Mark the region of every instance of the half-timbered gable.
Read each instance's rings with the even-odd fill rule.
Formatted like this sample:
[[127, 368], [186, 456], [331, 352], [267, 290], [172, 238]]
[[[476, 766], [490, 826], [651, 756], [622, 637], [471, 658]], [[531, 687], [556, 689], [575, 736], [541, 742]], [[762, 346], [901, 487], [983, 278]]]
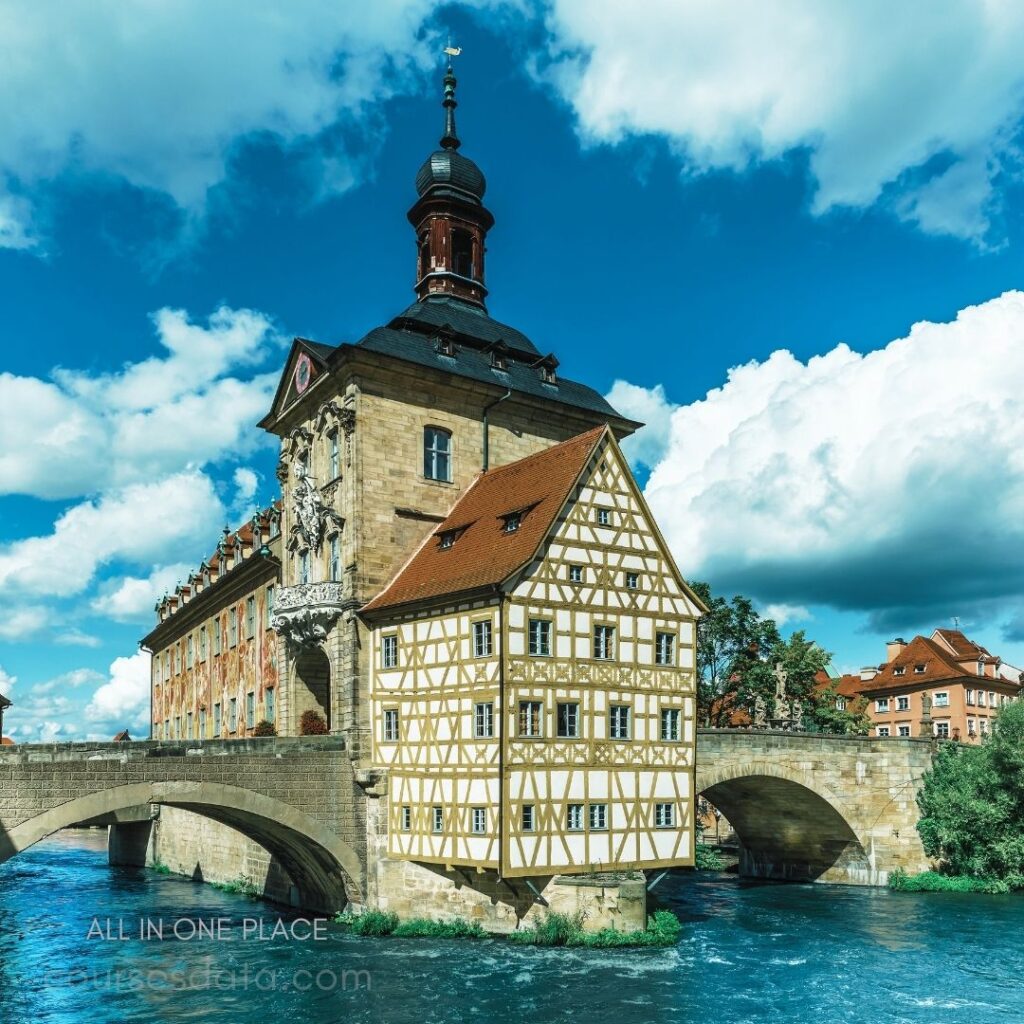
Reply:
[[536, 876], [562, 871], [691, 863], [694, 728], [693, 629], [701, 608], [679, 575], [610, 431], [600, 427], [524, 460], [481, 474], [386, 588], [362, 609], [372, 628], [373, 760], [390, 774], [389, 853], [397, 858], [495, 869], [505, 876]]

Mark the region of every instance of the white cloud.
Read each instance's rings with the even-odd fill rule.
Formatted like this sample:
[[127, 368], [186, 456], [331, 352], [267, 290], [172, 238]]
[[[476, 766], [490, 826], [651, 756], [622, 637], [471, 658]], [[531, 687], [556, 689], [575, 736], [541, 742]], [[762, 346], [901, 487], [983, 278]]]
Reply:
[[5, 696], [9, 696], [11, 692], [14, 688], [17, 682], [17, 677], [12, 675], [0, 665], [0, 692]]
[[644, 426], [622, 442], [623, 451], [631, 461], [651, 468], [660, 461], [669, 443], [671, 427], [671, 415], [676, 406], [668, 401], [662, 384], [651, 389], [643, 388], [622, 380], [616, 380], [606, 398], [613, 407], [627, 417], [642, 422]]
[[652, 473], [645, 493], [686, 575], [709, 579], [716, 589], [744, 592], [768, 604], [806, 607], [817, 604], [872, 611], [880, 628], [985, 609], [991, 614], [1019, 598], [1024, 569], [1024, 422], [1019, 401], [1024, 389], [1024, 292], [1009, 292], [994, 300], [962, 310], [953, 323], [917, 323], [906, 337], [863, 356], [842, 345], [804, 365], [785, 350], [730, 371], [727, 383], [696, 402], [673, 411], [668, 449]]
[[50, 620], [50, 613], [46, 607], [35, 604], [12, 606], [6, 600], [0, 607], [0, 640], [12, 642], [26, 641], [40, 633]]
[[836, 206], [864, 207], [878, 201], [885, 187], [897, 182], [895, 210], [927, 231], [983, 241], [989, 230], [994, 178], [1015, 153], [1011, 135], [1024, 112], [1024, 5], [1000, 1], [949, 0], [938, 17], [931, 3], [850, 3], [845, 0], [792, 0], [768, 5], [757, 0], [650, 0], [642, 5], [584, 0], [553, 0], [547, 21], [553, 62], [542, 72], [575, 111], [581, 135], [589, 142], [614, 144], [631, 135], [665, 136], [688, 170], [741, 169], [806, 148], [816, 185], [812, 208], [819, 214]]
[[148, 732], [148, 711], [150, 692], [150, 655], [141, 650], [130, 656], [117, 658], [110, 666], [109, 680], [96, 690], [85, 710], [85, 719], [93, 723], [104, 722], [114, 731], [127, 727], [136, 731]]
[[87, 633], [76, 627], [72, 627], [54, 635], [53, 642], [59, 645], [68, 646], [79, 646], [93, 648], [101, 646], [102, 640], [98, 637]]
[[792, 605], [781, 603], [772, 603], [765, 606], [760, 610], [762, 615], [773, 620], [780, 628], [788, 623], [812, 620], [814, 616], [809, 609], [801, 605]]
[[192, 323], [183, 311], [163, 309], [153, 315], [159, 342], [167, 354], [127, 365], [117, 373], [90, 376], [78, 370], [56, 369], [51, 380], [0, 373], [0, 405], [6, 412], [0, 423], [0, 493], [21, 493], [50, 499], [96, 492], [102, 488], [142, 480], [226, 456], [242, 459], [267, 441], [255, 424], [269, 406], [279, 376], [276, 372], [258, 374], [247, 379], [227, 375], [251, 369], [280, 349], [281, 341], [266, 316], [252, 310], [220, 308], [211, 315], [206, 327]]
[[[196, 567], [185, 563], [177, 563], [158, 568], [145, 577], [124, 577], [112, 581], [104, 587], [104, 592], [90, 602], [92, 609], [101, 614], [120, 621], [126, 621], [152, 618], [155, 603], [164, 594], [172, 591], [178, 582], [183, 582]], [[212, 549], [212, 540], [209, 545]]]
[[[50, 535], [22, 539], [0, 547], [0, 591], [53, 596], [70, 596], [84, 591], [101, 568], [116, 561], [150, 564], [165, 559], [186, 547], [208, 544], [223, 516], [223, 506], [209, 477], [193, 469], [150, 483], [132, 485], [71, 507], [58, 518]], [[0, 619], [0, 636], [6, 624]]]
[[[416, 72], [436, 63], [436, 49], [418, 34], [436, 4], [407, 0], [384, 0], [360, 5], [314, 0], [288, 6], [184, 0], [169, 4], [129, 4], [111, 0], [65, 5], [59, 18], [31, 0], [9, 0], [0, 11], [0, 174], [31, 190], [69, 173], [113, 175], [141, 188], [157, 190], [192, 212], [201, 210], [209, 188], [224, 178], [229, 155], [237, 140], [253, 133], [271, 133], [284, 146], [311, 150], [307, 162], [320, 169], [313, 191], [346, 188], [355, 180], [359, 157], [368, 145], [367, 132], [347, 151], [331, 127], [355, 121], [371, 106], [419, 80]], [[26, 198], [11, 194], [0, 205], [0, 242], [24, 246], [33, 232]]]

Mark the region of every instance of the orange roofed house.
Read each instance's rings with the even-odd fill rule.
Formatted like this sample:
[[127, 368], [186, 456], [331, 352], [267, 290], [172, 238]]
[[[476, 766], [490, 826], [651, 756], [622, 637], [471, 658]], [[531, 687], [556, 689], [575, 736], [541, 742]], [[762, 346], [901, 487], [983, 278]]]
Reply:
[[[866, 700], [875, 735], [914, 737], [925, 735], [975, 742], [991, 732], [992, 722], [1003, 705], [1018, 698], [1021, 688], [1020, 671], [1006, 665], [958, 629], [936, 629], [930, 637], [916, 636], [908, 643], [899, 637], [887, 644], [886, 661], [877, 668], [866, 668], [860, 673], [859, 692]], [[926, 713], [925, 696], [931, 705]], [[858, 679], [847, 675], [845, 681]]]

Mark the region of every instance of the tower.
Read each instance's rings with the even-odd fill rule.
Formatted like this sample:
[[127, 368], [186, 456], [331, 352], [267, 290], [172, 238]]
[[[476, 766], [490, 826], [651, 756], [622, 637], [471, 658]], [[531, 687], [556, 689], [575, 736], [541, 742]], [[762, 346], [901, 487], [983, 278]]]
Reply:
[[439, 149], [431, 154], [420, 168], [415, 180], [418, 198], [407, 214], [415, 230], [417, 242], [417, 269], [415, 291], [421, 300], [432, 294], [450, 295], [483, 307], [487, 292], [484, 273], [485, 238], [495, 219], [482, 203], [486, 185], [484, 175], [473, 161], [458, 152], [461, 145], [455, 122], [455, 77], [450, 63], [444, 79], [445, 126]]

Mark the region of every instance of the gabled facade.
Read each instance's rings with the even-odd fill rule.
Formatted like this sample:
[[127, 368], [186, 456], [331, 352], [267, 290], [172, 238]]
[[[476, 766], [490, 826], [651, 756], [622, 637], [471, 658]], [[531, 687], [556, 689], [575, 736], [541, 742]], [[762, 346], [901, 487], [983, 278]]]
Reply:
[[693, 864], [693, 802], [695, 722], [694, 658], [695, 622], [703, 608], [680, 577], [610, 430], [601, 427], [534, 456], [480, 475], [386, 588], [361, 611], [372, 627], [372, 759], [389, 777], [388, 855], [394, 858], [494, 870], [502, 877]]
[[1009, 678], [1003, 673], [1001, 660], [957, 630], [936, 629], [930, 637], [916, 636], [908, 643], [899, 637], [887, 644], [885, 661], [877, 668], [862, 669], [859, 680], [859, 692], [866, 702], [866, 710], [873, 723], [873, 734], [882, 737], [916, 737], [928, 735], [976, 743], [991, 733], [999, 708], [1020, 697], [1021, 678]]

